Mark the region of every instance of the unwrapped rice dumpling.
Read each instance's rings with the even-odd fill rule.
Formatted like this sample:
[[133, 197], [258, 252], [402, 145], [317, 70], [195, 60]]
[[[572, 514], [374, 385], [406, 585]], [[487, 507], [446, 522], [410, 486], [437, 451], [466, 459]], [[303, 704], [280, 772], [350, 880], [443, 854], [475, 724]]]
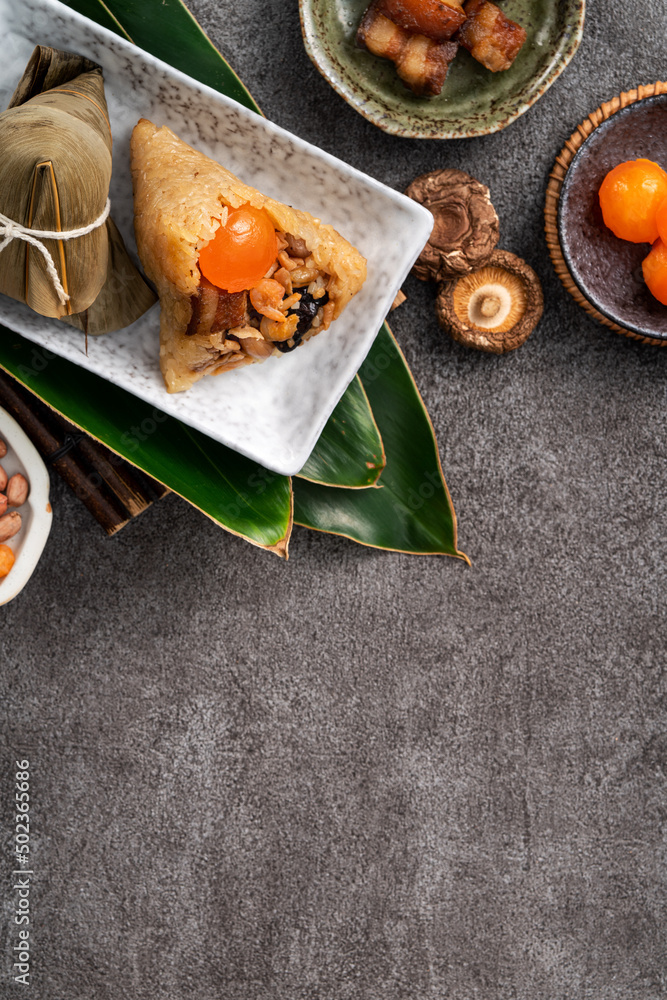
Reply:
[[[41, 315], [57, 318], [90, 334], [100, 334], [129, 325], [152, 305], [156, 297], [130, 259], [121, 236], [110, 217], [108, 201], [112, 164], [112, 139], [105, 96], [102, 69], [88, 59], [43, 46], [36, 47], [6, 111], [0, 114], [0, 292], [25, 303]], [[47, 238], [38, 234], [63, 232], [63, 238]], [[68, 238], [69, 233], [90, 229], [88, 233]]]
[[166, 127], [159, 128], [143, 118], [134, 129], [131, 146], [135, 207], [135, 231], [141, 262], [159, 292], [161, 307], [160, 365], [169, 392], [184, 391], [206, 374], [216, 374], [291, 351], [334, 321], [366, 279], [366, 262], [362, 255], [332, 228], [307, 213], [267, 197], [200, 152], [187, 145]]

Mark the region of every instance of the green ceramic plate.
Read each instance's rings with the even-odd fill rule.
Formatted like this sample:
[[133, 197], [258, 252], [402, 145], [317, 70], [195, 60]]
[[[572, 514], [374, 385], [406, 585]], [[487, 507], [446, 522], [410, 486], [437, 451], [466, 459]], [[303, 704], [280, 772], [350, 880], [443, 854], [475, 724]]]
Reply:
[[356, 47], [355, 34], [369, 0], [299, 0], [302, 30], [306, 49], [312, 61], [336, 91], [362, 115], [387, 132], [410, 138], [466, 138], [498, 131], [512, 122], [538, 100], [570, 62], [581, 40], [585, 13], [585, 0], [507, 0], [502, 6], [507, 16], [519, 22], [527, 31], [527, 40], [510, 70], [494, 74], [486, 70], [465, 51], [460, 50], [452, 64], [441, 95], [431, 98], [419, 98], [412, 94], [397, 77], [393, 64]]

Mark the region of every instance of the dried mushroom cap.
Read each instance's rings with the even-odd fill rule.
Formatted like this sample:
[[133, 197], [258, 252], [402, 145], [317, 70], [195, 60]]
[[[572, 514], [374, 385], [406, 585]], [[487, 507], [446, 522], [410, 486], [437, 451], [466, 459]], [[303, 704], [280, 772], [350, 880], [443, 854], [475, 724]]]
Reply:
[[499, 241], [499, 220], [491, 202], [489, 188], [461, 170], [443, 169], [418, 176], [406, 190], [406, 194], [430, 210], [435, 218], [434, 228], [427, 244], [413, 267], [413, 274], [422, 280], [446, 281], [469, 273], [485, 265]]
[[531, 267], [520, 258], [506, 251], [495, 251], [486, 266], [473, 273], [443, 285], [436, 300], [436, 311], [440, 325], [448, 331], [455, 340], [472, 348], [498, 354], [506, 353], [520, 346], [528, 337], [538, 323], [543, 311], [543, 296], [539, 279]]

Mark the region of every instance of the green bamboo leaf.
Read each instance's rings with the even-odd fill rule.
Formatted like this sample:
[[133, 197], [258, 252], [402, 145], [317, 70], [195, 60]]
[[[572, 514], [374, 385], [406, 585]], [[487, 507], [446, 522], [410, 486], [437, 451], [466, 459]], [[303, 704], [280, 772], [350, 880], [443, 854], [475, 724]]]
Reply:
[[379, 548], [422, 554], [447, 554], [469, 561], [457, 548], [456, 519], [442, 471], [432, 425], [406, 362], [388, 326], [384, 324], [359, 374], [367, 393], [385, 445], [387, 464], [380, 481], [382, 488], [355, 492], [328, 488], [305, 481], [295, 483], [295, 522], [310, 528], [347, 536], [363, 544]]
[[127, 40], [132, 41], [132, 39], [103, 1], [104, 0], [72, 0], [72, 2], [65, 0], [68, 6], [75, 10], [79, 13], [98, 23], [104, 27], [122, 36]]
[[[411, 552], [445, 553], [467, 560], [456, 548], [456, 520], [442, 475], [432, 426], [405, 362], [387, 326], [383, 328], [362, 370], [362, 379], [388, 448], [389, 466], [382, 476], [381, 489], [349, 491], [299, 479], [298, 488], [299, 520], [313, 528], [348, 535], [363, 544]], [[139, 6], [131, 0], [97, 0], [97, 14], [90, 10], [94, 0], [69, 0], [72, 7], [113, 29], [164, 60], [259, 112], [258, 106], [180, 0], [146, 0]], [[268, 472], [256, 469], [257, 480], [247, 481], [239, 499], [248, 506], [248, 486], [258, 493]], [[281, 486], [281, 477], [273, 477], [267, 488]], [[326, 432], [338, 430], [332, 422]], [[211, 442], [202, 438], [203, 449]], [[246, 527], [253, 528], [252, 515]], [[69, 415], [64, 405], [58, 408]]]
[[292, 522], [292, 503], [290, 479], [271, 472], [149, 405], [107, 381], [0, 327], [0, 366], [43, 400], [83, 430], [186, 499], [226, 529], [259, 546], [286, 557]]
[[252, 96], [181, 0], [83, 0], [65, 0], [68, 6], [124, 36], [156, 57], [255, 111], [261, 113]]
[[382, 440], [365, 392], [357, 375], [335, 409], [308, 460], [298, 475], [304, 479], [325, 485], [356, 489], [367, 488], [375, 485], [385, 465], [385, 458]]

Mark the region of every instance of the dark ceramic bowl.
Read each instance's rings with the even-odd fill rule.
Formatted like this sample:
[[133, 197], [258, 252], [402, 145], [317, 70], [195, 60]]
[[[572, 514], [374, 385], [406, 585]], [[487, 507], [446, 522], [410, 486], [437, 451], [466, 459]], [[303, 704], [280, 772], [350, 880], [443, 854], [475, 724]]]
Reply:
[[652, 296], [643, 279], [642, 262], [650, 250], [650, 244], [634, 244], [617, 238], [604, 224], [598, 197], [599, 188], [606, 174], [620, 162], [642, 158], [653, 160], [667, 170], [667, 93], [645, 98], [618, 111], [592, 131], [572, 160], [563, 182], [558, 207], [558, 234], [563, 256], [573, 279], [582, 294], [595, 309], [612, 322], [638, 336], [667, 341], [667, 308]]

